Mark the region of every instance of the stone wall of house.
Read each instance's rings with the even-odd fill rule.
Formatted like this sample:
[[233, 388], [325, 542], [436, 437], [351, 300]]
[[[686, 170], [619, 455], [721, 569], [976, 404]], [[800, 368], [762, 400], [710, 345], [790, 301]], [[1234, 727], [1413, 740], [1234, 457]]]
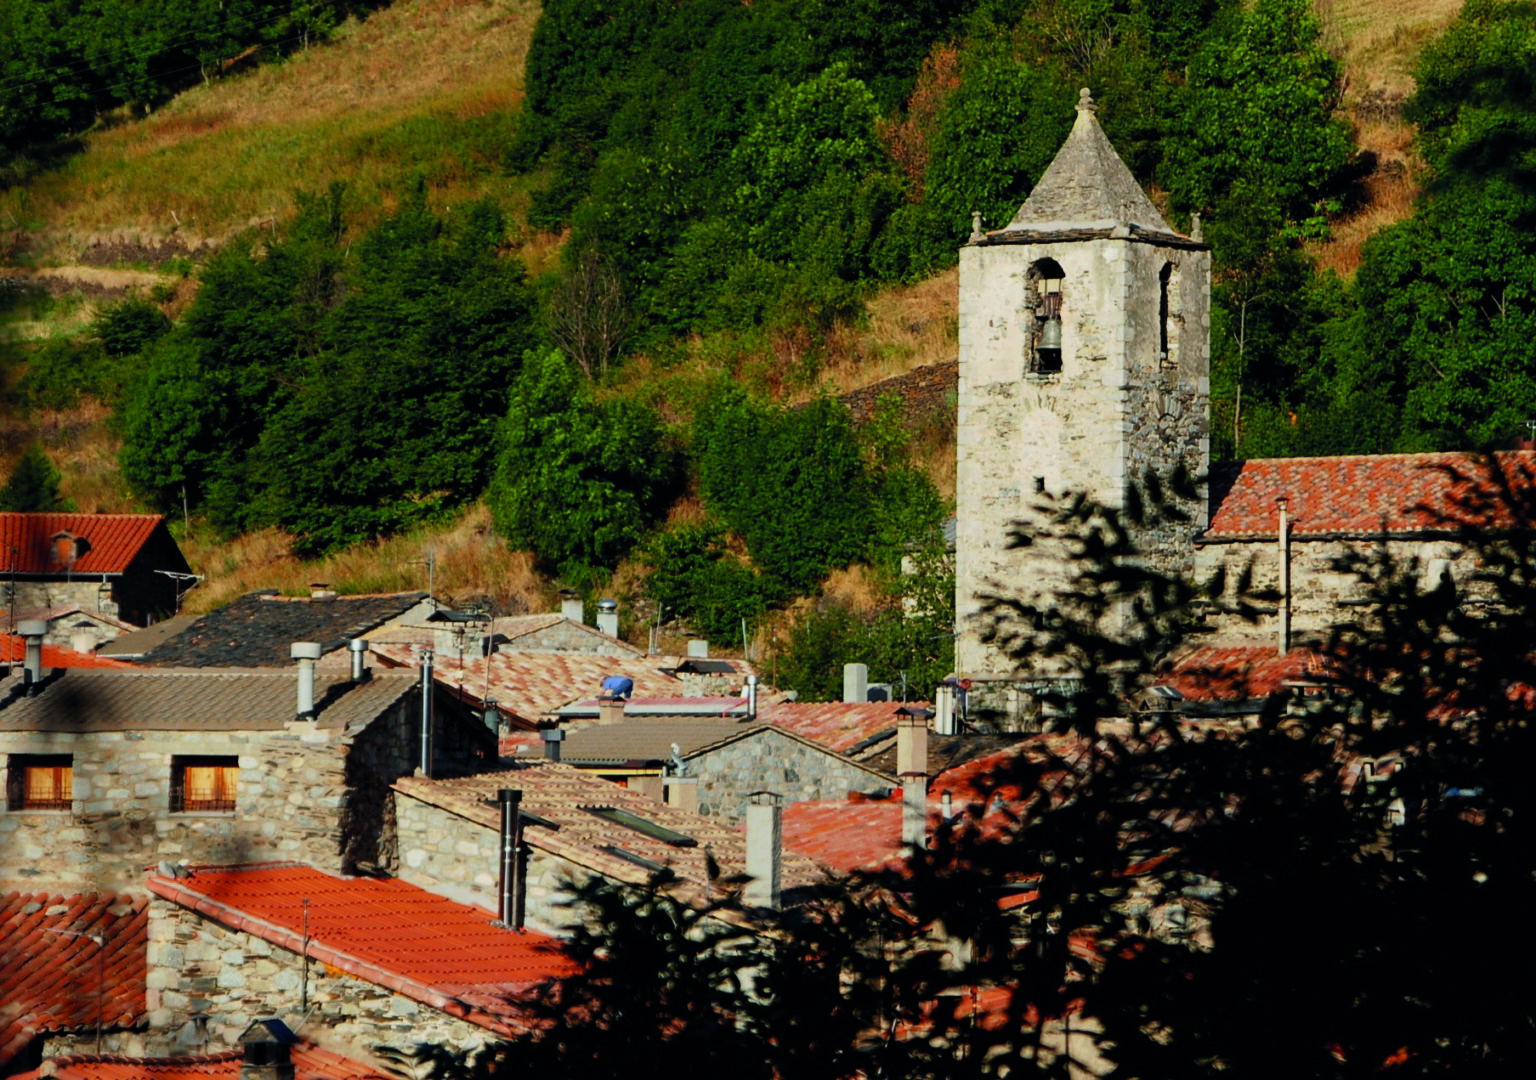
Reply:
[[577, 653], [617, 657], [631, 657], [635, 655], [634, 649], [617, 645], [591, 627], [567, 619], [519, 636], [506, 647], [517, 651]]
[[[318, 1025], [330, 1029], [338, 1037], [366, 1048], [385, 1046], [408, 1049], [423, 1041], [463, 1051], [496, 1039], [491, 1032], [392, 991], [311, 960], [308, 964], [297, 954], [156, 897], [149, 905], [146, 987], [147, 1029], [142, 1038], [148, 1054], [170, 1055], [231, 1049], [253, 1018], [277, 1015], [294, 1027], [308, 1014], [307, 1035]], [[208, 1017], [201, 1033], [194, 1016]]]
[[[474, 905], [495, 913], [497, 909], [500, 866], [500, 828], [492, 828], [396, 791], [393, 811], [399, 851], [398, 876], [404, 881], [461, 903]], [[558, 934], [568, 930], [575, 922], [573, 910], [566, 906], [573, 886], [589, 879], [588, 871], [530, 844], [525, 899], [525, 924], [537, 930]]]
[[[1128, 486], [1149, 468], [1164, 474], [1181, 460], [1198, 476], [1208, 461], [1209, 252], [1109, 238], [1038, 243], [984, 243], [965, 246], [960, 257], [960, 371], [957, 442], [957, 666], [966, 675], [1012, 674], [1012, 664], [982, 639], [984, 596], [992, 592], [1044, 598], [1065, 583], [1068, 565], [1063, 551], [1048, 543], [1009, 549], [1010, 526], [1034, 519], [1043, 495], [1081, 492], [1112, 506], [1122, 506]], [[1062, 267], [1062, 372], [1039, 375], [1028, 370], [1035, 316], [1031, 269], [1049, 258]], [[1192, 539], [1201, 524], [1197, 513], [1189, 524], [1147, 532], [1142, 544], [1166, 570], [1192, 569]], [[1160, 276], [1169, 268], [1168, 358], [1160, 357], [1163, 330]]]
[[[144, 868], [162, 861], [221, 864], [280, 859], [299, 859], [327, 872], [347, 873], [363, 861], [391, 865], [389, 784], [417, 768], [417, 702], [409, 694], [353, 739], [338, 730], [295, 721], [276, 731], [32, 733], [0, 731], [0, 769], [8, 775], [12, 755], [72, 754], [74, 800], [70, 811], [13, 811], [0, 806], [0, 888], [110, 890], [139, 887]], [[236, 811], [227, 813], [171, 813], [172, 759], [192, 755], [235, 756], [241, 769]], [[436, 767], [471, 771], [479, 762], [442, 738]]]
[[[13, 583], [8, 578], [0, 582], [0, 607], [21, 611], [32, 609], [68, 606], [79, 606], [88, 611], [97, 611], [115, 618], [123, 618], [114, 583], [110, 579], [104, 587], [101, 578], [50, 581], [33, 579], [19, 579]], [[54, 642], [68, 647], [68, 642]]]
[[714, 750], [688, 759], [688, 775], [698, 778], [698, 813], [743, 823], [750, 794], [769, 790], [783, 796], [786, 803], [813, 800], [844, 800], [850, 791], [867, 792], [891, 787], [895, 781], [858, 766], [839, 755], [806, 744], [771, 729], [738, 740]]

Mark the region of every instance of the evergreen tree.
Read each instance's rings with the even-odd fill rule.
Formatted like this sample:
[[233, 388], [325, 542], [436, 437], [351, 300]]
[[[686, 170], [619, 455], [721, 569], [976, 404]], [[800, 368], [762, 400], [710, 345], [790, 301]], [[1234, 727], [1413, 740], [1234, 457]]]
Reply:
[[73, 503], [61, 497], [60, 491], [61, 475], [39, 443], [32, 443], [20, 459], [0, 494], [0, 510], [16, 512], [40, 512], [73, 511]]

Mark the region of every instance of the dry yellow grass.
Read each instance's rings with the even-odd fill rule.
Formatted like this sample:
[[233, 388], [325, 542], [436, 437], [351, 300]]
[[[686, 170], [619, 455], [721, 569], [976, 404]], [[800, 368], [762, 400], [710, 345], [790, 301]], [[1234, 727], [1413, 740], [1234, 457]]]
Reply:
[[28, 184], [0, 194], [0, 218], [40, 224], [52, 233], [39, 238], [39, 259], [67, 263], [93, 234], [131, 228], [156, 237], [178, 234], [192, 244], [290, 211], [294, 189], [320, 190], [337, 178], [350, 182], [363, 217], [391, 204], [395, 187], [419, 166], [434, 191], [434, 202], [449, 205], [488, 193], [507, 197], [513, 185], [465, 132], [469, 126], [493, 135], [520, 104], [526, 46], [540, 9], [535, 0], [402, 0], [360, 22], [349, 20], [332, 43], [181, 94], [153, 116], [85, 135], [85, 151]]
[[1371, 122], [1357, 126], [1356, 140], [1361, 149], [1376, 154], [1378, 163], [1376, 172], [1364, 181], [1365, 200], [1357, 210], [1333, 224], [1332, 234], [1326, 243], [1308, 245], [1308, 249], [1320, 270], [1329, 270], [1348, 278], [1359, 268], [1364, 243], [1382, 229], [1405, 219], [1412, 214], [1419, 189], [1420, 164], [1413, 150], [1413, 129], [1403, 123]]
[[848, 393], [926, 365], [955, 360], [958, 355], [958, 268], [953, 268], [913, 285], [889, 287], [868, 300], [865, 325], [839, 328], [827, 343], [827, 356], [816, 386], [795, 395], [795, 400], [807, 400], [817, 392]]
[[1325, 41], [1342, 61], [1346, 76], [1345, 102], [1354, 103], [1372, 90], [1405, 94], [1413, 88], [1412, 67], [1424, 43], [1450, 23], [1460, 11], [1465, 0], [1313, 0], [1324, 27]]

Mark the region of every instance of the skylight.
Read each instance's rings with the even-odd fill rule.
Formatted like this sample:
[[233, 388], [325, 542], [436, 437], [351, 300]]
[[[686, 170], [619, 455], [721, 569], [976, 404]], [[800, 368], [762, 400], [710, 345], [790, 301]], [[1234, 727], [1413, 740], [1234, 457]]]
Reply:
[[670, 829], [623, 809], [605, 806], [584, 806], [579, 808], [604, 820], [631, 830], [674, 847], [688, 848], [697, 846], [697, 839]]

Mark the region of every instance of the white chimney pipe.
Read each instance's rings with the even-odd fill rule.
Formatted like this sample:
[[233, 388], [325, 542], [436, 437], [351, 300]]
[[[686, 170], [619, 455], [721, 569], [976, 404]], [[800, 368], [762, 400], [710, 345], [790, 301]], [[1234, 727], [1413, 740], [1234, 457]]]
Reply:
[[928, 779], [925, 772], [915, 772], [900, 776], [902, 783], [902, 842], [904, 846], [922, 849], [927, 847], [927, 791]]
[[369, 648], [369, 642], [364, 639], [351, 639], [348, 644], [351, 661], [351, 678], [354, 683], [365, 681], [369, 676], [368, 669], [365, 665], [365, 658]]
[[944, 735], [957, 735], [954, 686], [940, 684], [935, 691], [935, 732]]
[[868, 699], [868, 666], [862, 663], [850, 663], [844, 665], [843, 682], [843, 703], [865, 703]]
[[316, 715], [315, 694], [315, 666], [322, 654], [322, 647], [319, 643], [307, 642], [296, 642], [291, 645], [290, 656], [298, 662], [297, 699], [297, 717], [302, 720], [314, 721]]
[[759, 678], [755, 675], [747, 675], [745, 685], [749, 719], [756, 720], [758, 713]]
[[42, 644], [48, 630], [48, 623], [44, 620], [22, 620], [17, 625], [17, 632], [24, 640], [25, 647], [24, 660], [24, 680], [29, 685], [34, 685], [42, 681]]
[[617, 602], [611, 599], [605, 599], [598, 602], [597, 628], [603, 633], [613, 637], [619, 637], [619, 619]]
[[750, 878], [744, 889], [744, 900], [750, 907], [777, 909], [780, 905], [781, 891], [782, 839], [782, 799], [778, 794], [770, 792], [755, 792], [749, 798], [746, 821], [746, 872]]

